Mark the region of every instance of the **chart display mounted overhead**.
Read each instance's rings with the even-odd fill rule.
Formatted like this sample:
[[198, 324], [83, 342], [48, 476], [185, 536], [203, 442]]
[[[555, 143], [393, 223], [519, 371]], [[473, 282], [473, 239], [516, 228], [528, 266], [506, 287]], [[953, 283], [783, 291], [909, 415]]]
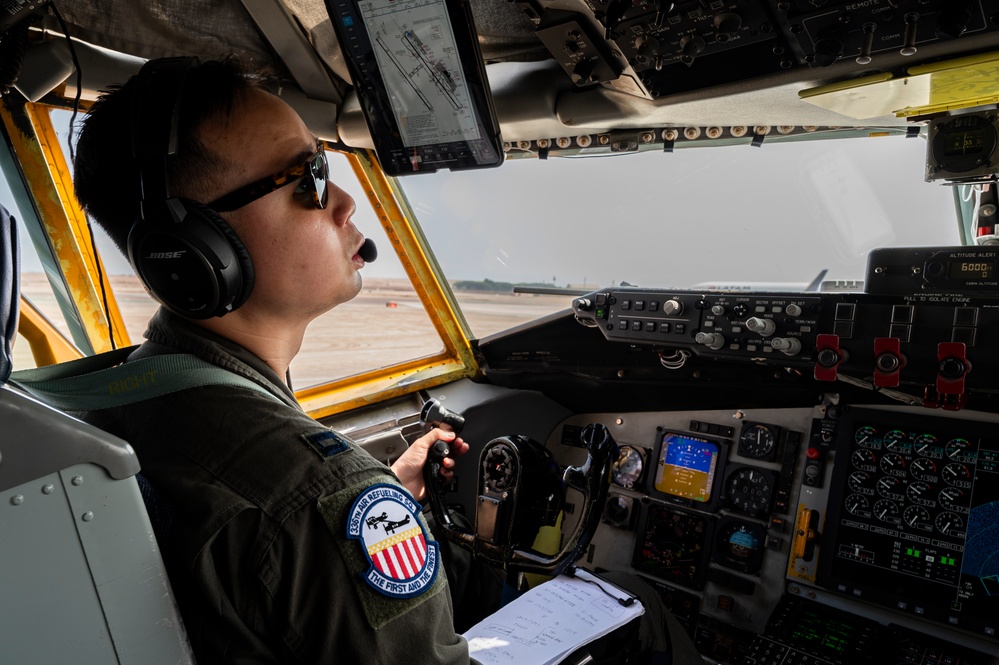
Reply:
[[386, 173], [397, 175], [448, 168], [452, 170], [494, 166], [502, 162], [502, 145], [467, 4], [454, 0], [327, 0], [327, 7], [335, 27], [381, 164]]

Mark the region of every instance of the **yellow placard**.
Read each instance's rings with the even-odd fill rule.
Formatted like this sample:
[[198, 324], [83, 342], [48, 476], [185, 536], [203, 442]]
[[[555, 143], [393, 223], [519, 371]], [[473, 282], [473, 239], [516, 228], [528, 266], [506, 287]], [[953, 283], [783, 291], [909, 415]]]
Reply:
[[979, 106], [999, 102], [999, 53], [994, 52], [912, 67], [905, 78], [894, 78], [888, 73], [801, 90], [798, 95], [802, 100], [855, 119], [865, 119], [883, 116], [910, 117]]

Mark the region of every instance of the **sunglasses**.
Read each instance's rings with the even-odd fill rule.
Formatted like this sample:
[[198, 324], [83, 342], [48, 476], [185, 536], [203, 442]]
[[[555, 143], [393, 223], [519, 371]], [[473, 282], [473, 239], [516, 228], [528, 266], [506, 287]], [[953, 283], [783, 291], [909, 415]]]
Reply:
[[327, 181], [329, 173], [329, 166], [325, 150], [321, 148], [304, 163], [279, 172], [251, 183], [225, 195], [206, 205], [217, 212], [227, 212], [236, 210], [252, 202], [297, 180], [296, 194], [311, 193], [312, 203], [321, 210], [326, 207], [328, 195], [327, 188]]

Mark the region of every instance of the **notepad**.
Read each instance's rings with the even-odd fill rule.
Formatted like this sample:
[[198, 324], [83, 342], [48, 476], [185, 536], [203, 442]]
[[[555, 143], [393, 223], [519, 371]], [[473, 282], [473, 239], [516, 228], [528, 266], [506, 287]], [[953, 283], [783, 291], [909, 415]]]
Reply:
[[631, 595], [580, 568], [573, 577], [562, 575], [531, 589], [463, 634], [469, 645], [470, 656], [485, 665], [548, 665], [557, 663], [573, 651], [607, 634], [644, 613], [644, 608], [636, 598], [629, 607], [624, 606], [618, 599], [631, 599]]

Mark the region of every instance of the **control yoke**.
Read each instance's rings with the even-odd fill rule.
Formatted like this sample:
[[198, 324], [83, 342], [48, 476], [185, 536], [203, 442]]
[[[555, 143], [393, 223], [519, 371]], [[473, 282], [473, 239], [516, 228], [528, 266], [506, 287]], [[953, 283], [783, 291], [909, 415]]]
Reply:
[[[581, 466], [561, 468], [546, 447], [522, 435], [502, 436], [487, 443], [480, 454], [474, 532], [460, 526], [448, 515], [444, 498], [446, 488], [440, 473], [444, 459], [450, 452], [448, 442], [438, 441], [432, 446], [423, 471], [430, 507], [435, 519], [449, 540], [510, 573], [558, 574], [578, 559], [596, 531], [607, 495], [612, 462], [617, 456], [617, 445], [605, 426], [591, 423], [582, 429], [581, 441], [587, 449], [587, 458]], [[555, 554], [542, 553], [532, 548], [541, 526], [555, 526], [564, 506], [569, 487], [583, 494], [583, 506], [573, 534], [563, 540]], [[420, 419], [427, 425], [460, 432], [464, 424], [463, 416], [445, 408], [433, 399], [425, 402]]]

